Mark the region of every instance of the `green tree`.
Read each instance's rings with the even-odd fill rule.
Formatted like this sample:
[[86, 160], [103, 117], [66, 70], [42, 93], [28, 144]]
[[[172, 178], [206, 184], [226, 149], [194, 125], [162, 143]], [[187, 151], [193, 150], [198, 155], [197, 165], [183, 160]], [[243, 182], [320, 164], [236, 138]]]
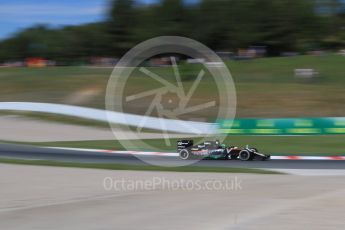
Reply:
[[110, 15], [108, 21], [108, 29], [110, 41], [110, 48], [114, 55], [122, 55], [129, 49], [134, 45], [134, 35], [135, 27], [137, 24], [136, 15], [137, 17], [137, 10], [133, 0], [114, 0], [111, 6]]
[[157, 6], [155, 15], [156, 21], [154, 29], [158, 32], [159, 35], [185, 35], [186, 29], [185, 31], [185, 26], [187, 22], [185, 6], [182, 0], [162, 0], [160, 4]]

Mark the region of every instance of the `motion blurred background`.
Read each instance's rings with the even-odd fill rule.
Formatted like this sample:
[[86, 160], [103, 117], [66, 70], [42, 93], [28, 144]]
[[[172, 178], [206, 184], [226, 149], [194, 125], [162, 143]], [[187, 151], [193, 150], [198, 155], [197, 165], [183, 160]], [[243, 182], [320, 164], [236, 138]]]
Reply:
[[[80, 1], [0, 0], [0, 21], [1, 25], [0, 38], [0, 101], [45, 102], [76, 105], [104, 109], [104, 100], [106, 85], [112, 70], [119, 58], [135, 45], [147, 39], [164, 35], [173, 35], [189, 37], [205, 44], [218, 53], [228, 66], [234, 79], [238, 97], [237, 118], [326, 117], [342, 117], [345, 113], [345, 1], [339, 0], [168, 0], [86, 0]], [[166, 57], [154, 57], [146, 63], [147, 67], [169, 79], [173, 73]], [[196, 77], [195, 62], [179, 56], [179, 65], [183, 81], [190, 86]], [[152, 88], [152, 79], [145, 78], [141, 72], [136, 72], [131, 80], [130, 93]], [[200, 92], [195, 99], [196, 101], [208, 98], [213, 91], [206, 77], [200, 86]], [[128, 104], [127, 112], [144, 114], [147, 108], [142, 102]], [[336, 141], [335, 152], [340, 152], [342, 137], [332, 135], [331, 141]], [[214, 121], [216, 115], [211, 111], [205, 111], [202, 118], [205, 121]], [[21, 113], [21, 115], [60, 120], [44, 114]], [[185, 119], [199, 119], [198, 114], [194, 113]], [[320, 142], [320, 138], [310, 139], [310, 143]], [[14, 112], [1, 112], [7, 114]]]
[[[227, 63], [235, 80], [239, 98], [238, 117], [343, 116], [345, 108], [344, 79], [345, 43], [345, 2], [340, 0], [234, 0], [230, 1], [216, 0], [145, 0], [121, 0], [111, 1], [105, 0], [87, 1], [42, 1], [38, 0], [22, 1], [18, 0], [8, 1], [3, 0], [0, 7], [1, 15], [1, 25], [0, 38], [1, 91], [0, 100], [5, 101], [39, 101], [76, 104], [104, 108], [104, 89], [111, 70], [106, 68], [81, 68], [85, 67], [113, 67], [123, 54], [138, 43], [150, 38], [163, 35], [178, 35], [193, 38], [205, 44], [217, 52]], [[153, 65], [164, 66], [164, 60], [153, 60]], [[20, 67], [46, 67], [50, 68], [17, 68]]]

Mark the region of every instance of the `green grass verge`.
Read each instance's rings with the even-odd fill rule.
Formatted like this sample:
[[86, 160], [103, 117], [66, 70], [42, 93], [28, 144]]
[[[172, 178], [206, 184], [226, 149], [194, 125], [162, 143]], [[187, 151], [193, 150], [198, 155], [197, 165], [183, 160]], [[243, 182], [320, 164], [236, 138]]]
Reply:
[[[244, 147], [248, 144], [251, 146], [256, 147], [264, 153], [268, 153], [274, 155], [345, 155], [345, 135], [325, 135], [321, 136], [228, 136], [223, 143], [240, 147]], [[78, 141], [56, 142], [51, 142], [29, 143], [34, 145], [45, 146], [65, 147], [78, 148], [125, 150], [120, 141], [114, 140], [98, 140], [96, 141]], [[166, 146], [164, 139], [150, 139], [148, 140], [141, 140], [145, 143], [149, 145], [160, 149], [164, 151], [169, 151], [176, 152], [175, 146], [177, 139], [170, 139], [172, 146]], [[130, 150], [145, 150], [149, 151], [153, 149], [145, 149], [139, 145], [138, 148]], [[195, 140], [199, 138], [191, 138]], [[127, 140], [122, 142], [128, 142]]]
[[6, 159], [0, 159], [0, 163], [13, 164], [27, 165], [48, 166], [60, 167], [81, 168], [101, 169], [110, 170], [123, 170], [146, 171], [154, 171], [177, 172], [196, 172], [219, 173], [245, 173], [268, 174], [282, 174], [280, 173], [267, 170], [256, 169], [242, 168], [215, 167], [188, 166], [176, 167], [165, 167], [146, 165], [137, 165], [115, 164], [107, 164], [85, 163], [62, 162], [54, 161], [32, 160]]

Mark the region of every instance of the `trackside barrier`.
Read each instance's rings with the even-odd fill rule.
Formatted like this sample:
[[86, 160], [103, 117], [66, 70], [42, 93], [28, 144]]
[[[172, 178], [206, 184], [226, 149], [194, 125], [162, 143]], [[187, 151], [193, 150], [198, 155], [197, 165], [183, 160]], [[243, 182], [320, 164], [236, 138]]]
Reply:
[[220, 132], [224, 134], [235, 135], [309, 135], [340, 134], [345, 134], [345, 117], [330, 117], [326, 118], [291, 118], [269, 119], [246, 119], [224, 120], [219, 120], [218, 125]]
[[81, 118], [94, 120], [136, 127], [140, 126], [141, 127], [156, 130], [164, 130], [170, 132], [189, 134], [195, 134], [200, 135], [217, 133], [217, 124], [191, 121], [176, 120], [130, 114], [125, 113], [101, 110], [100, 109], [88, 108], [77, 106], [57, 104], [45, 103], [17, 102], [0, 102], [0, 110], [21, 111], [39, 112], [63, 115], [72, 116]]
[[[0, 110], [24, 111], [50, 113], [77, 117], [82, 118], [118, 124], [130, 126], [143, 126], [141, 127], [157, 130], [165, 130], [171, 132], [190, 134], [197, 134], [199, 135], [220, 133], [230, 135], [309, 135], [340, 134], [345, 134], [345, 117], [308, 118], [290, 118], [268, 119], [258, 119], [250, 118], [246, 119], [224, 120], [218, 120], [216, 124], [212, 123], [166, 119], [153, 117], [147, 117], [139, 115], [129, 114], [77, 106], [46, 103], [16, 102], [0, 102]], [[144, 124], [141, 123], [144, 118]]]

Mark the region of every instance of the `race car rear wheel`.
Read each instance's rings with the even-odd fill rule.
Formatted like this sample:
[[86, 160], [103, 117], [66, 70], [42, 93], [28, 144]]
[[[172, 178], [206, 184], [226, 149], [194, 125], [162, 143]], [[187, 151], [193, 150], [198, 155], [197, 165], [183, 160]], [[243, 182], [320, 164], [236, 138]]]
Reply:
[[249, 161], [253, 159], [253, 154], [250, 152], [246, 150], [242, 150], [239, 154], [239, 159], [243, 161]]
[[182, 149], [179, 153], [180, 158], [183, 160], [187, 160], [191, 158], [191, 156], [190, 151], [186, 149]]

